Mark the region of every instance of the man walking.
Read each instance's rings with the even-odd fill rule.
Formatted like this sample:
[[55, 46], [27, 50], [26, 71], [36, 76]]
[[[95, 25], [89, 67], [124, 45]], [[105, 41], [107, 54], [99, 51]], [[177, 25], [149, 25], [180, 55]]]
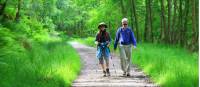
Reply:
[[134, 36], [134, 34], [131, 29], [132, 28], [128, 27], [128, 20], [127, 18], [123, 18], [122, 21], [122, 27], [119, 27], [116, 33], [114, 45], [114, 49], [115, 51], [119, 42], [119, 45], [120, 57], [122, 72], [123, 70], [123, 76], [130, 76], [130, 69], [131, 59], [132, 47], [131, 45], [135, 46], [133, 47], [136, 48], [136, 40]]

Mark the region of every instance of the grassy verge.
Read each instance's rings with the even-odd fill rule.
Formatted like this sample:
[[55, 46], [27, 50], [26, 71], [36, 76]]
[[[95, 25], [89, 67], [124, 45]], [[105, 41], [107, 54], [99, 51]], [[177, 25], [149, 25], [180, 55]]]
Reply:
[[76, 78], [77, 74], [80, 70], [80, 61], [79, 57], [74, 49], [64, 41], [63, 41], [58, 37], [53, 39], [49, 39], [48, 41], [37, 43], [39, 42], [31, 41], [20, 41], [23, 43], [17, 44], [20, 42], [15, 41], [10, 37], [6, 37], [1, 40], [7, 39], [6, 40], [6, 46], [1, 45], [0, 52], [0, 87], [66, 87], [70, 86], [72, 81]]
[[[186, 50], [182, 48], [173, 46], [170, 46], [158, 44], [142, 43], [144, 44], [138, 44], [137, 49], [133, 49], [133, 55], [132, 62], [137, 65], [140, 68], [148, 75], [149, 75], [152, 80], [163, 87], [198, 87], [199, 83], [198, 84], [199, 79], [198, 70], [198, 54], [196, 53], [190, 53]], [[94, 42], [94, 38], [88, 37], [90, 38], [80, 39], [75, 39], [78, 41], [84, 44], [95, 47]], [[113, 48], [113, 43], [111, 46], [111, 51]]]
[[153, 44], [149, 44], [145, 43], [147, 44], [138, 44], [138, 46], [137, 50], [133, 51], [133, 57], [132, 59], [133, 63], [138, 65], [146, 74], [150, 75], [153, 80], [157, 83], [164, 87], [198, 87], [199, 76], [198, 73], [198, 54], [196, 53], [190, 53], [188, 52], [184, 49], [177, 47], [170, 47], [165, 45]]

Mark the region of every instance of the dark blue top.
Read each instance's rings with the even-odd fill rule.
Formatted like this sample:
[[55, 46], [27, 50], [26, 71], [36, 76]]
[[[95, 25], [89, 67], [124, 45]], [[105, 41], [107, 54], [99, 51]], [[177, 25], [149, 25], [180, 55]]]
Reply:
[[120, 43], [121, 45], [125, 45], [134, 44], [132, 45], [136, 46], [136, 40], [134, 36], [134, 34], [131, 29], [132, 28], [127, 27], [126, 29], [122, 29], [122, 27], [118, 28], [118, 29], [116, 33], [114, 45], [114, 49], [118, 48], [117, 47], [117, 44]]

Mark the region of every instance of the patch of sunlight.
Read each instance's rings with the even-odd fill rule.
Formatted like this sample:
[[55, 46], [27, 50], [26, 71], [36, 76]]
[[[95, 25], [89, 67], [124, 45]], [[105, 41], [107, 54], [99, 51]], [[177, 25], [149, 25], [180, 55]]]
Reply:
[[150, 72], [153, 67], [153, 64], [148, 64], [148, 65], [144, 67], [144, 72], [146, 73]]
[[72, 82], [70, 81], [74, 80], [72, 79], [75, 78], [76, 75], [74, 71], [71, 66], [72, 65], [67, 64], [63, 64], [63, 65], [57, 67], [56, 76], [58, 76], [64, 80], [64, 82], [68, 84]]
[[172, 78], [173, 73], [172, 75], [169, 71], [168, 73], [162, 73], [157, 77], [159, 77], [157, 83], [157, 84], [162, 85], [162, 84], [166, 84], [168, 80], [169, 82], [170, 78], [171, 76]]

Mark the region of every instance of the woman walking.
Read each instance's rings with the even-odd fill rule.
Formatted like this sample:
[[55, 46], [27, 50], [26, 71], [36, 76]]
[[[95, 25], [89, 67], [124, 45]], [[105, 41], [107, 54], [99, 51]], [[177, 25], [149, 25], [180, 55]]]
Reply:
[[[103, 22], [101, 22], [98, 26], [99, 31], [98, 32], [96, 36], [95, 42], [97, 45], [97, 55], [96, 55], [99, 61], [99, 63], [101, 66], [103, 71], [103, 75], [104, 77], [106, 76], [110, 76], [109, 66], [109, 62], [110, 52], [109, 48], [111, 40], [109, 33], [106, 31], [107, 25]], [[105, 65], [104, 63], [105, 60]]]

